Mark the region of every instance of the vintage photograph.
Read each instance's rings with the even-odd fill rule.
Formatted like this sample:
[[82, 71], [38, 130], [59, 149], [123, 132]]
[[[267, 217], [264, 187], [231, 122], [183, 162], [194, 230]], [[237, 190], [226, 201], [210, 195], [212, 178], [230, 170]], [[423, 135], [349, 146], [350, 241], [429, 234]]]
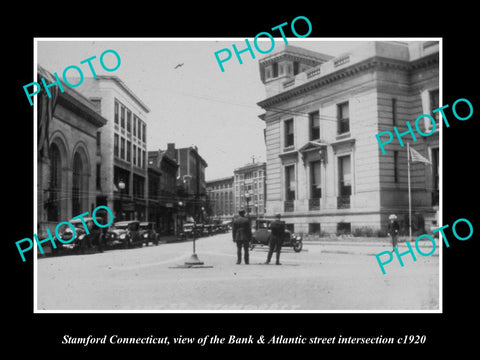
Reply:
[[[434, 230], [441, 227], [442, 137], [441, 98], [442, 39], [438, 38], [276, 38], [263, 37], [258, 39], [226, 38], [36, 38], [34, 44], [36, 80], [25, 89], [25, 106], [32, 102], [36, 121], [35, 165], [36, 234], [42, 245], [34, 247], [34, 311], [42, 312], [442, 312], [442, 239]], [[381, 138], [383, 149], [376, 134], [393, 134]]]

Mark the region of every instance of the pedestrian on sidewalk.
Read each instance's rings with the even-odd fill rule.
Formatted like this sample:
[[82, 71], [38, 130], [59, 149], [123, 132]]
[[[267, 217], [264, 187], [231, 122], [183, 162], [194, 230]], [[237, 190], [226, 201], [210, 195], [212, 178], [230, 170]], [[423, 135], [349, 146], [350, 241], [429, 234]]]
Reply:
[[281, 220], [281, 214], [278, 213], [275, 220], [270, 224], [270, 229], [271, 231], [269, 239], [269, 251], [267, 257], [266, 264], [269, 264], [271, 260], [274, 250], [276, 253], [276, 265], [281, 265], [280, 260], [281, 246], [282, 248], [285, 231], [285, 222]]
[[245, 264], [249, 264], [249, 247], [252, 235], [251, 230], [250, 220], [245, 216], [245, 211], [242, 207], [239, 212], [238, 216], [234, 218], [232, 226], [232, 234], [233, 240], [236, 244], [237, 248], [237, 264], [241, 264], [242, 251], [242, 247], [244, 251], [244, 260]]
[[397, 247], [398, 243], [398, 239], [399, 225], [397, 221], [397, 217], [394, 213], [389, 216], [389, 222], [387, 231], [389, 236], [393, 237], [392, 238], [392, 247], [393, 247], [392, 251], [393, 253], [395, 247]]

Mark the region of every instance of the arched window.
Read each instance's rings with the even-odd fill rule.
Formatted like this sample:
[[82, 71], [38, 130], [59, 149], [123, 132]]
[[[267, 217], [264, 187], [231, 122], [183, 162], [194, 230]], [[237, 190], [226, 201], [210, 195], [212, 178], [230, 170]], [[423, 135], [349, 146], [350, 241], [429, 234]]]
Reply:
[[84, 193], [83, 185], [84, 165], [81, 157], [78, 151], [74, 154], [73, 168], [72, 191], [72, 214], [75, 216], [81, 213], [82, 209], [82, 198]]
[[47, 217], [48, 221], [59, 221], [60, 211], [60, 206], [62, 194], [61, 183], [62, 185], [62, 165], [61, 154], [59, 149], [57, 145], [53, 143], [50, 148], [50, 165], [49, 194], [46, 206], [47, 208]]

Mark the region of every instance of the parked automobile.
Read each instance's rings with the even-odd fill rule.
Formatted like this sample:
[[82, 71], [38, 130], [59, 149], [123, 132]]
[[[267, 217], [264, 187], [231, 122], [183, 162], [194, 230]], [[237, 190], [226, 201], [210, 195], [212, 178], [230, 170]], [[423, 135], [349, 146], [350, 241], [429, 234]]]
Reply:
[[203, 224], [202, 235], [205, 236], [210, 236], [215, 235], [216, 231], [216, 229], [214, 225], [210, 224], [205, 224], [204, 226]]
[[112, 226], [107, 234], [106, 239], [108, 245], [113, 247], [117, 247], [130, 248], [134, 246], [142, 246], [143, 242], [142, 238], [140, 235], [140, 222], [137, 220], [129, 220], [127, 221], [123, 221], [117, 222]]
[[[270, 230], [270, 226], [271, 220], [261, 219], [257, 220], [252, 228], [252, 235], [251, 250], [256, 246], [260, 245], [269, 246]], [[303, 245], [302, 241], [303, 241], [302, 237], [298, 234], [292, 233], [286, 228], [282, 247], [292, 247], [295, 252], [301, 252]]]
[[146, 245], [148, 245], [150, 241], [151, 242], [156, 245], [158, 245], [159, 239], [159, 234], [156, 232], [155, 227], [155, 223], [151, 222], [142, 222], [139, 224], [140, 230], [140, 235]]
[[[93, 217], [86, 217], [82, 218], [72, 219], [68, 221], [75, 227], [75, 238], [72, 242], [66, 243], [57, 242], [62, 244], [63, 249], [73, 250], [75, 252], [82, 252], [80, 253], [91, 252], [97, 250], [103, 253], [104, 243], [103, 229], [96, 226], [93, 221]], [[67, 226], [60, 236], [63, 239], [68, 240], [74, 235], [71, 227]], [[96, 222], [100, 223], [104, 220], [100, 217], [96, 217]], [[88, 229], [88, 235], [85, 229], [84, 222]]]
[[188, 222], [183, 225], [182, 231], [178, 234], [178, 238], [182, 239], [193, 238], [194, 235], [197, 238], [201, 236], [202, 234], [203, 229], [203, 225], [201, 224], [196, 224], [192, 222]]

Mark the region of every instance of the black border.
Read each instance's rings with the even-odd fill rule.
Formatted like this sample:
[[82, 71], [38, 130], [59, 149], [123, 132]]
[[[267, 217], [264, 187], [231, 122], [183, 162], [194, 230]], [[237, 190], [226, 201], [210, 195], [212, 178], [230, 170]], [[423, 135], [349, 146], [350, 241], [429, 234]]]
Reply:
[[[7, 282], [4, 293], [8, 306], [3, 310], [11, 315], [6, 323], [7, 337], [4, 343], [18, 351], [27, 347], [39, 353], [66, 355], [75, 352], [135, 355], [150, 352], [160, 357], [190, 351], [201, 356], [212, 350], [225, 350], [229, 353], [256, 354], [260, 351], [286, 353], [339, 354], [345, 350], [357, 353], [374, 352], [381, 354], [420, 353], [434, 354], [453, 346], [466, 350], [475, 344], [475, 324], [469, 321], [475, 313], [476, 297], [475, 257], [478, 249], [478, 215], [473, 209], [477, 198], [473, 180], [476, 176], [476, 141], [478, 93], [473, 91], [476, 74], [476, 53], [474, 7], [457, 2], [448, 9], [431, 7], [425, 10], [406, 2], [382, 4], [383, 8], [365, 4], [353, 9], [349, 3], [337, 3], [329, 7], [321, 3], [318, 8], [308, 3], [291, 4], [293, 8], [279, 13], [271, 10], [287, 7], [279, 3], [269, 3], [266, 12], [244, 3], [211, 5], [196, 12], [189, 5], [178, 3], [176, 12], [159, 3], [147, 5], [129, 3], [129, 9], [120, 15], [118, 9], [93, 7], [71, 14], [71, 10], [51, 3], [22, 16], [19, 34], [4, 28], [7, 38], [8, 64], [5, 106], [8, 110], [6, 139], [4, 151], [6, 162], [8, 211], [3, 223], [7, 235], [3, 247], [8, 266], [3, 272]], [[139, 314], [33, 314], [33, 257], [22, 263], [13, 242], [33, 234], [33, 128], [31, 122], [33, 111], [26, 102], [22, 86], [33, 80], [33, 37], [87, 37], [91, 36], [112, 37], [249, 37], [301, 15], [308, 17], [314, 27], [310, 37], [443, 37], [443, 104], [451, 104], [459, 98], [467, 98], [474, 106], [474, 116], [467, 121], [451, 121], [451, 126], [443, 131], [443, 224], [451, 224], [459, 218], [467, 218], [474, 224], [474, 236], [466, 242], [450, 241], [450, 248], [444, 248], [443, 272], [444, 314]], [[321, 346], [288, 345], [263, 347], [256, 345], [231, 346], [221, 345], [204, 347], [192, 346], [159, 347], [151, 346], [66, 346], [60, 344], [64, 334], [82, 336], [112, 334], [127, 336], [175, 336], [180, 334], [195, 337], [210, 334], [227, 337], [231, 334], [239, 335], [332, 336], [381, 336], [427, 335], [427, 341], [424, 345], [396, 346], [375, 345]], [[128, 26], [122, 18], [134, 19]]]

